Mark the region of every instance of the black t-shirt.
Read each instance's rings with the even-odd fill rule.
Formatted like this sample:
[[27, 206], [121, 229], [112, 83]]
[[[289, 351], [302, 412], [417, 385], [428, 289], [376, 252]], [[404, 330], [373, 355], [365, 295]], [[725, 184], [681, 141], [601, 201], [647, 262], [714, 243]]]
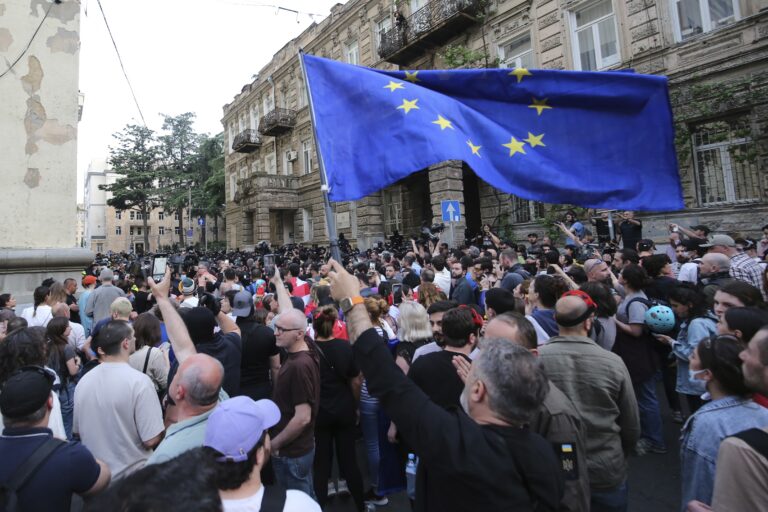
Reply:
[[638, 225], [625, 220], [620, 223], [619, 228], [622, 238], [624, 248], [630, 248], [636, 250], [637, 243], [642, 239], [642, 222]]
[[329, 420], [346, 420], [352, 424], [355, 420], [355, 411], [356, 405], [349, 381], [361, 372], [355, 363], [351, 345], [348, 341], [337, 339], [326, 341], [320, 341], [316, 342], [321, 352], [319, 359], [321, 382], [320, 407], [318, 418], [319, 423]]
[[459, 355], [471, 362], [469, 358], [463, 354], [442, 350], [418, 357], [413, 363], [408, 374], [411, 379], [432, 401], [444, 408], [453, 406], [460, 407], [459, 399], [464, 385], [451, 361], [454, 356]]
[[[70, 308], [70, 321], [76, 323], [81, 323], [80, 314], [76, 311], [72, 311]], [[66, 302], [67, 306], [71, 306], [73, 304], [77, 304], [77, 298], [73, 295], [68, 294], [66, 298]]]
[[139, 314], [146, 312], [150, 310], [152, 306], [152, 304], [149, 299], [150, 297], [149, 292], [140, 290], [134, 293], [134, 299], [133, 308], [136, 313]]
[[251, 321], [238, 319], [238, 326], [241, 330], [242, 344], [242, 351], [240, 385], [240, 393], [248, 395], [251, 387], [265, 384], [270, 382], [270, 357], [277, 355], [279, 351], [276, 345], [276, 338], [274, 332], [267, 326]]
[[[81, 443], [69, 442], [57, 448], [39, 468], [17, 494], [19, 498], [18, 511], [69, 511], [72, 494], [85, 492], [95, 484], [100, 474], [100, 467], [91, 453]], [[0, 443], [0, 482], [8, 482], [14, 473], [52, 434], [51, 430], [44, 428], [5, 428]]]
[[[224, 368], [224, 375], [222, 387], [230, 397], [238, 395], [240, 386], [242, 349], [241, 348], [241, 337], [236, 333], [229, 333], [227, 334], [217, 333], [212, 341], [195, 345], [197, 352], [208, 355], [215, 358], [221, 362]], [[168, 382], [172, 382], [173, 377], [177, 368], [173, 368], [169, 373]]]

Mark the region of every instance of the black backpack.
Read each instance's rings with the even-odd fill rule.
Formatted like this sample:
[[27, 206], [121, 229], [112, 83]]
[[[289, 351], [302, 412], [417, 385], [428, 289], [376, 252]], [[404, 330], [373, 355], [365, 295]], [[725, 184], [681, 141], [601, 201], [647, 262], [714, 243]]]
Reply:
[[17, 468], [10, 479], [6, 482], [0, 483], [0, 504], [6, 512], [16, 512], [18, 505], [18, 492], [38, 470], [42, 465], [53, 453], [57, 449], [67, 443], [58, 439], [51, 437], [41, 444], [22, 465]]

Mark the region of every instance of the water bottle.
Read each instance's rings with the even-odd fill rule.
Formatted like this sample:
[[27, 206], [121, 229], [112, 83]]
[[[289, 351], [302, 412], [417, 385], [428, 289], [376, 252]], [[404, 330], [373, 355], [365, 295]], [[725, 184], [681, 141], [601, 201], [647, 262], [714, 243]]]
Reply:
[[415, 500], [416, 478], [417, 465], [415, 455], [409, 452], [408, 459], [405, 469], [407, 485], [407, 495], [411, 500]]

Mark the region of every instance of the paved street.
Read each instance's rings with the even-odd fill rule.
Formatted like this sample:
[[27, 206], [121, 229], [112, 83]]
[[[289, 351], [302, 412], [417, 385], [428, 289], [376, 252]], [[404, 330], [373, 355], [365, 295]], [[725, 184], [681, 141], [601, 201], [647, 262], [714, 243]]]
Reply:
[[[661, 399], [666, 441], [669, 449], [667, 455], [649, 454], [642, 457], [634, 457], [630, 458], [629, 479], [629, 512], [673, 512], [679, 510], [680, 502], [680, 478], [678, 444], [681, 425], [671, 422], [662, 390], [659, 386], [658, 395]], [[378, 507], [380, 512], [410, 512], [410, 506], [404, 492], [390, 497], [390, 504], [384, 507]], [[326, 510], [332, 512], [351, 512], [355, 509], [350, 497], [337, 497], [332, 499]], [[365, 471], [364, 459], [360, 458], [360, 468]], [[358, 445], [359, 456], [364, 448], [361, 441]]]

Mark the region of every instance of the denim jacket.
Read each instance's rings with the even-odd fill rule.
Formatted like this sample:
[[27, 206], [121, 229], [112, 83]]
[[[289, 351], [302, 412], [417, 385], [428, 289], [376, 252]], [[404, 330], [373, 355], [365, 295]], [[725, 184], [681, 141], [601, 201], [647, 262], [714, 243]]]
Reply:
[[717, 319], [712, 313], [708, 313], [706, 316], [695, 318], [689, 322], [685, 322], [680, 326], [680, 330], [676, 341], [673, 345], [672, 350], [677, 360], [677, 370], [676, 391], [683, 394], [699, 396], [706, 391], [704, 382], [699, 380], [693, 381], [689, 380], [689, 358], [700, 341], [716, 333], [716, 327]]
[[750, 399], [736, 396], [729, 396], [705, 404], [687, 420], [682, 430], [680, 450], [682, 481], [682, 510], [684, 511], [688, 502], [695, 499], [711, 504], [715, 473], [715, 466], [720, 443], [724, 438], [750, 428], [764, 428], [768, 423], [768, 410], [755, 403]]

